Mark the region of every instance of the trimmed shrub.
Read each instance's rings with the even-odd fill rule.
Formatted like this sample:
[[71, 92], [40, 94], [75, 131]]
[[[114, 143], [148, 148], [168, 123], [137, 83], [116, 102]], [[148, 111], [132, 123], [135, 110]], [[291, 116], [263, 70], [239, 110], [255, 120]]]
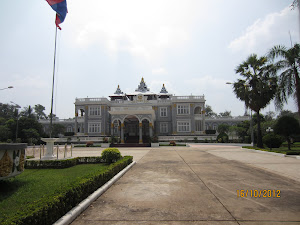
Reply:
[[205, 133], [208, 134], [216, 134], [216, 130], [205, 130]]
[[64, 136], [74, 136], [75, 133], [73, 132], [66, 132], [65, 131]]
[[281, 136], [274, 134], [268, 134], [263, 137], [263, 143], [269, 148], [278, 148], [282, 145], [283, 141], [283, 138]]
[[172, 146], [176, 146], [176, 142], [174, 141], [170, 141], [169, 145]]
[[95, 142], [90, 141], [86, 143], [86, 147], [93, 147], [94, 143]]
[[111, 136], [109, 139], [109, 143], [113, 143], [111, 144], [115, 143], [118, 143], [118, 138], [114, 136]]
[[217, 142], [222, 143], [227, 143], [228, 141], [228, 135], [224, 132], [220, 133], [217, 137]]
[[28, 204], [22, 211], [18, 211], [15, 216], [9, 218], [2, 223], [2, 225], [20, 224], [41, 225], [39, 224], [49, 225], [54, 223], [61, 217], [96, 190], [108, 181], [113, 177], [119, 172], [132, 162], [133, 156], [126, 156], [117, 162], [110, 165], [109, 166], [106, 171], [98, 173], [91, 174], [85, 178], [77, 182], [75, 182], [69, 186], [59, 190], [55, 196], [50, 197], [46, 195], [45, 197], [33, 203]]
[[76, 158], [71, 159], [55, 160], [26, 160], [25, 164], [25, 168], [28, 169], [58, 169], [67, 168], [80, 164], [91, 164], [102, 163], [105, 161], [101, 158], [103, 157], [78, 157]]
[[104, 162], [108, 163], [112, 163], [117, 161], [118, 160], [122, 157], [120, 151], [116, 148], [108, 148], [104, 150], [103, 151], [101, 154], [102, 160], [103, 158]]

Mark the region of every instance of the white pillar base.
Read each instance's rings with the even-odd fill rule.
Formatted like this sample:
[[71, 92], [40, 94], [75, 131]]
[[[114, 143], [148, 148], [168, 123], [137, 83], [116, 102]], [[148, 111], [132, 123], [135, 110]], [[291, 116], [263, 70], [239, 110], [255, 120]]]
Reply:
[[41, 138], [42, 141], [46, 142], [46, 152], [44, 156], [43, 155], [42, 160], [50, 160], [55, 159], [58, 157], [54, 156], [53, 152], [54, 142], [58, 140], [58, 138]]

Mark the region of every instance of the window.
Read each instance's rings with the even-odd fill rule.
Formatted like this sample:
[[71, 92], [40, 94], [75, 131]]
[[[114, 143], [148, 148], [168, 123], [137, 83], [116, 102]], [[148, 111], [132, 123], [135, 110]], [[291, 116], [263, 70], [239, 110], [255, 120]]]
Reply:
[[89, 115], [92, 116], [100, 116], [101, 115], [101, 111], [100, 106], [90, 106], [89, 109]]
[[168, 123], [160, 123], [160, 133], [168, 133]]
[[101, 122], [96, 122], [98, 123], [89, 123], [88, 125], [88, 129], [89, 133], [100, 133], [101, 131]]
[[202, 120], [196, 120], [195, 123], [195, 131], [197, 132], [202, 131]]
[[73, 130], [72, 126], [68, 126], [67, 128], [67, 132], [72, 132]]
[[190, 132], [191, 128], [190, 125], [190, 121], [178, 121], [177, 124], [177, 131], [180, 132]]
[[167, 117], [167, 107], [161, 107], [160, 110], [160, 117]]
[[188, 105], [177, 105], [177, 114], [190, 114], [190, 106]]

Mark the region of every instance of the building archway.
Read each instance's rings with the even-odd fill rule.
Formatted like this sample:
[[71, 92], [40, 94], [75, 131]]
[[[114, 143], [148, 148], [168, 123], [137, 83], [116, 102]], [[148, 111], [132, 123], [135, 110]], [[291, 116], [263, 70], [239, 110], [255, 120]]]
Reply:
[[194, 110], [194, 114], [198, 115], [196, 114], [202, 114], [202, 110], [200, 106], [197, 106]]
[[143, 143], [149, 143], [150, 141], [151, 136], [150, 131], [150, 121], [147, 119], [143, 119], [142, 122], [142, 137]]
[[139, 123], [140, 125], [138, 118], [134, 115], [129, 115], [124, 118], [124, 139], [125, 143], [139, 143]]

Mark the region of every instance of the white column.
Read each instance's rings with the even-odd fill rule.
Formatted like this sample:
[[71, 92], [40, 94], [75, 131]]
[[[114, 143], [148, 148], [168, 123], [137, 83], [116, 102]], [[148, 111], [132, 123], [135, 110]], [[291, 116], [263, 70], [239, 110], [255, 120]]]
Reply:
[[78, 132], [78, 122], [77, 121], [78, 115], [77, 111], [75, 114], [75, 129], [74, 134], [76, 135]]

